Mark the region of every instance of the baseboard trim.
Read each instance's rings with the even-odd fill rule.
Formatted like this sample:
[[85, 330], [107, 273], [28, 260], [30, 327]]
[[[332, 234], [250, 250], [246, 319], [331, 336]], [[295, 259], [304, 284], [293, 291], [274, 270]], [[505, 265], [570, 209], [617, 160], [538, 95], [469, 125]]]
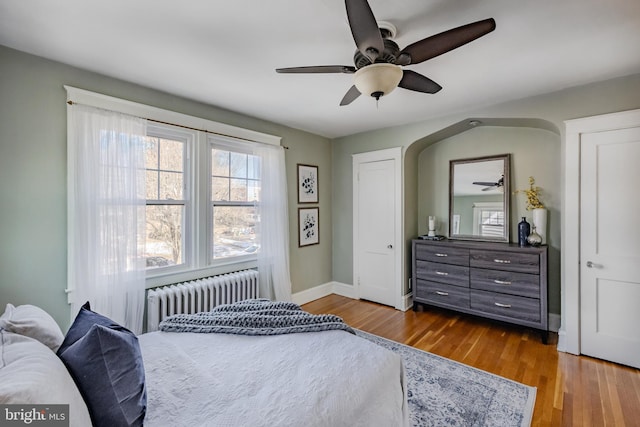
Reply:
[[298, 305], [302, 305], [329, 295], [335, 294], [354, 299], [358, 299], [355, 294], [354, 286], [343, 283], [333, 281], [299, 292], [292, 294], [292, 301]]
[[329, 295], [333, 293], [333, 282], [329, 282], [303, 291], [292, 294], [292, 302], [293, 302], [299, 305], [302, 305], [307, 303], [324, 297]]
[[410, 293], [403, 296], [401, 311], [407, 311], [413, 307], [413, 295], [411, 291]]
[[567, 352], [566, 337], [566, 331], [562, 329], [561, 328], [558, 332], [558, 339], [557, 350], [560, 352]]
[[356, 294], [354, 286], [347, 284], [339, 282], [332, 282], [333, 286], [333, 293], [346, 297], [353, 299], [359, 299]]

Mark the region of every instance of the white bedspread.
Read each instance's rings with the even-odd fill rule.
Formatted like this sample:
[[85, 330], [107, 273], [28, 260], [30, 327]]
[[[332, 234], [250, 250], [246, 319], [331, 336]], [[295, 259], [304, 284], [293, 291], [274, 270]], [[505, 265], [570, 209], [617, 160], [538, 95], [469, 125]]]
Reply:
[[325, 331], [271, 336], [154, 332], [139, 336], [145, 367], [148, 401], [145, 426], [205, 426], [226, 427], [259, 426], [272, 427], [289, 426], [302, 427], [409, 426], [405, 379], [400, 356], [345, 331]]

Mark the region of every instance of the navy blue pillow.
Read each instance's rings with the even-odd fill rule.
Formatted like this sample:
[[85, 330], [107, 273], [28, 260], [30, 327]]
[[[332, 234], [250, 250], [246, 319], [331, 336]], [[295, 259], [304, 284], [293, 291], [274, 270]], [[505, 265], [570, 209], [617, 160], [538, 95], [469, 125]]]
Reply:
[[[144, 366], [137, 338], [132, 332], [105, 317], [90, 311], [87, 306], [83, 315], [79, 314], [69, 332], [73, 332], [68, 345], [58, 353], [77, 385], [87, 405], [94, 427], [142, 426], [146, 410], [146, 394]], [[94, 315], [99, 316], [99, 322], [109, 321], [109, 325], [93, 323], [83, 335], [77, 338], [80, 331], [86, 329], [87, 323]], [[115, 324], [116, 329], [109, 326]]]
[[87, 333], [94, 324], [102, 325], [111, 329], [130, 332], [130, 331], [107, 317], [95, 312], [91, 311], [89, 302], [87, 301], [81, 308], [73, 323], [67, 333], [57, 352], [59, 357], [65, 349], [87, 334]]

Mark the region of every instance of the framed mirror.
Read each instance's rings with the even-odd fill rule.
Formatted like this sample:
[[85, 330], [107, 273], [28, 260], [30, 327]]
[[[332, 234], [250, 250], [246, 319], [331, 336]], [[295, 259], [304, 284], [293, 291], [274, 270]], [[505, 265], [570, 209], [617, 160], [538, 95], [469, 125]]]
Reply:
[[455, 239], [510, 242], [509, 208], [510, 204], [510, 154], [492, 156], [454, 160], [450, 160], [449, 199], [449, 239]]

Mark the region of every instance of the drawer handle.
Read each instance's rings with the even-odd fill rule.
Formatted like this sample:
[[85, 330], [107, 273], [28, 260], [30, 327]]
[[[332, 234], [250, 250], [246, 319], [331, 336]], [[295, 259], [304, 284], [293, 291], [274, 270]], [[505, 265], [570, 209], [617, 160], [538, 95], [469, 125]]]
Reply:
[[444, 296], [448, 296], [449, 294], [448, 292], [436, 291], [436, 294], [439, 295]]
[[496, 302], [494, 304], [499, 307], [504, 308], [511, 308], [511, 305], [509, 304], [504, 304]]
[[511, 262], [510, 260], [494, 259], [494, 262], [504, 264], [510, 264]]
[[494, 283], [502, 285], [510, 285], [513, 283], [510, 281], [504, 281], [496, 279], [495, 278]]
[[438, 275], [443, 276], [447, 276], [450, 274], [447, 272], [436, 271], [435, 273]]
[[438, 257], [447, 257], [448, 255], [449, 254], [440, 253], [436, 253], [435, 256]]

